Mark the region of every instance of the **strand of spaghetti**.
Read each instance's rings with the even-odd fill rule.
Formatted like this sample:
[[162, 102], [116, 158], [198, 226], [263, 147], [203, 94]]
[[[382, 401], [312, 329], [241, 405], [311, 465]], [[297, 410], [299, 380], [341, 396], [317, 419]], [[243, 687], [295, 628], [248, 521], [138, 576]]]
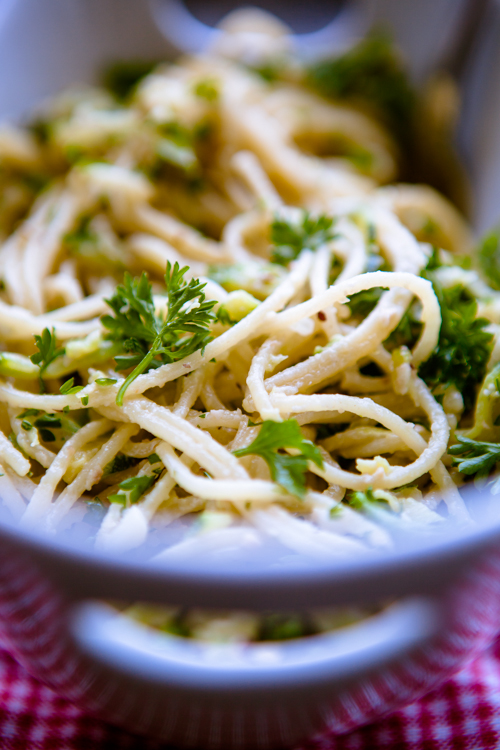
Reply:
[[[199, 351], [175, 363], [167, 364], [140, 376], [131, 384], [126, 393], [125, 400], [154, 387], [160, 387], [198, 368], [212, 359], [223, 355], [229, 350], [252, 336], [257, 336], [265, 326], [268, 313], [282, 308], [305, 282], [313, 254], [305, 250], [301, 255], [288, 276], [274, 291], [269, 297], [238, 323], [205, 346], [204, 355]], [[97, 386], [91, 386], [87, 392], [89, 396], [89, 403], [93, 406], [112, 403], [116, 398], [120, 384], [100, 390]]]
[[358, 327], [342, 338], [335, 341], [321, 351], [267, 379], [265, 383], [266, 389], [270, 390], [274, 387], [284, 387], [293, 388], [295, 392], [331, 382], [336, 375], [371, 353], [385, 340], [400, 321], [410, 301], [410, 292], [396, 289], [384, 294], [377, 306]]
[[239, 409], [235, 411], [229, 411], [225, 410], [214, 410], [201, 414], [188, 414], [186, 418], [189, 422], [197, 427], [208, 429], [215, 427], [225, 427], [231, 429], [238, 429], [242, 421], [248, 422], [248, 417], [242, 413]]
[[354, 553], [359, 554], [368, 550], [367, 546], [361, 542], [348, 537], [318, 528], [308, 521], [294, 517], [284, 509], [277, 506], [273, 506], [269, 508], [252, 510], [248, 515], [254, 525], [266, 535], [276, 538], [287, 547], [307, 556], [321, 559], [336, 558], [347, 553]]
[[116, 455], [127, 442], [131, 436], [139, 432], [136, 424], [122, 424], [79, 473], [72, 483], [66, 487], [52, 505], [46, 519], [46, 529], [53, 532], [57, 525], [83, 493], [90, 490], [100, 479], [106, 466]]
[[38, 484], [22, 518], [22, 522], [28, 525], [32, 525], [36, 523], [49, 511], [56, 488], [74, 459], [76, 452], [89, 442], [111, 430], [114, 425], [109, 420], [101, 419], [89, 423], [83, 427], [64, 444], [49, 468]]
[[0, 401], [7, 403], [10, 406], [23, 409], [30, 408], [39, 409], [47, 412], [62, 411], [66, 406], [74, 410], [82, 408], [81, 395], [66, 395], [36, 394], [26, 391], [18, 389], [11, 385], [4, 382], [0, 381]]
[[341, 236], [333, 241], [331, 246], [335, 254], [339, 254], [344, 259], [344, 267], [334, 283], [340, 283], [361, 273], [366, 269], [367, 259], [366, 244], [362, 233], [354, 223], [343, 216], [336, 225], [336, 229]]
[[[53, 303], [63, 300], [64, 304], [61, 309], [76, 303], [80, 303], [83, 299], [83, 294], [81, 286], [77, 279], [67, 273], [61, 272], [44, 278], [42, 289], [43, 297], [46, 303], [46, 306], [50, 308]], [[98, 312], [92, 315], [99, 314]]]
[[272, 211], [284, 204], [257, 157], [252, 151], [239, 151], [232, 156], [231, 161], [231, 165], [245, 181], [261, 205]]
[[229, 221], [224, 227], [222, 234], [222, 239], [225, 245], [230, 251], [234, 260], [241, 263], [255, 262], [256, 256], [246, 247], [245, 238], [247, 234], [254, 233], [261, 234], [265, 236], [269, 226], [270, 216], [268, 211], [257, 208], [252, 209], [237, 215]]
[[[110, 507], [113, 516], [107, 524], [107, 515], [99, 531], [100, 536], [96, 539], [96, 546], [98, 540], [105, 549], [123, 552], [137, 547], [144, 543], [147, 537], [149, 523], [160, 505], [166, 501], [176, 484], [176, 480], [168, 473], [164, 473], [145, 496], [137, 504], [123, 510], [120, 515]], [[187, 465], [191, 465], [193, 460], [183, 455], [180, 460]]]
[[436, 347], [438, 341], [441, 319], [440, 306], [430, 281], [408, 273], [404, 273], [375, 271], [377, 272], [363, 274], [330, 287], [327, 291], [301, 304], [280, 313], [270, 313], [268, 317], [268, 331], [276, 331], [286, 328], [304, 318], [309, 317], [317, 313], [325, 307], [338, 303], [344, 303], [348, 297], [361, 291], [379, 287], [392, 289], [397, 287], [406, 289], [419, 298], [422, 304], [421, 321], [423, 325], [423, 329], [413, 352], [413, 364], [418, 365], [428, 357]]
[[7, 468], [0, 463], [0, 494], [2, 501], [16, 520], [20, 519], [26, 506], [25, 500], [16, 487], [10, 476]]
[[199, 261], [210, 263], [226, 262], [230, 261], [225, 248], [215, 241], [204, 237], [192, 227], [184, 224], [170, 215], [159, 211], [144, 202], [135, 206], [133, 216], [141, 230], [145, 231], [158, 236], [168, 242], [182, 254]]
[[[322, 294], [328, 289], [332, 254], [332, 243], [325, 243], [316, 250], [313, 263], [309, 275], [309, 284], [313, 298]], [[329, 340], [331, 340], [335, 334], [339, 333], [336, 311], [334, 307], [331, 306], [319, 312], [320, 324]]]
[[37, 428], [33, 426], [28, 432], [22, 428], [21, 421], [18, 417], [18, 409], [8, 409], [12, 430], [16, 438], [17, 443], [22, 451], [28, 456], [35, 459], [43, 468], [48, 468], [54, 460], [56, 454], [41, 445], [39, 439], [39, 434]]
[[67, 192], [62, 194], [51, 213], [49, 222], [45, 225], [41, 236], [32, 236], [28, 242], [24, 250], [23, 269], [24, 282], [28, 292], [25, 305], [36, 314], [42, 314], [45, 309], [43, 293], [43, 282], [52, 268], [60, 251], [61, 241], [63, 237], [71, 228], [75, 220], [81, 203], [76, 195]]
[[159, 439], [155, 438], [156, 439], [137, 442], [129, 441], [122, 449], [122, 454], [132, 457], [140, 459], [146, 458], [155, 452]]
[[375, 194], [376, 199], [387, 209], [388, 208], [400, 217], [403, 221], [407, 218], [411, 221], [419, 211], [423, 220], [422, 224], [431, 219], [446, 236], [450, 243], [452, 251], [461, 254], [469, 253], [474, 247], [474, 239], [464, 219], [453, 205], [435, 190], [428, 185], [417, 185], [400, 184], [379, 188]]
[[177, 457], [171, 447], [164, 442], [158, 446], [157, 452], [170, 474], [183, 489], [205, 500], [223, 500], [233, 502], [244, 502], [248, 501], [267, 502], [282, 500], [287, 496], [275, 483], [257, 479], [210, 479], [194, 475]]
[[24, 457], [20, 451], [15, 448], [1, 430], [0, 433], [0, 457], [2, 461], [7, 464], [20, 476], [25, 476], [30, 470], [31, 466], [29, 460]]
[[54, 328], [58, 339], [65, 339], [83, 337], [96, 330], [101, 328], [100, 320], [94, 319], [83, 322], [69, 322], [56, 320], [48, 314], [36, 316], [24, 308], [14, 305], [10, 305], [0, 300], [0, 337], [6, 342], [13, 341], [32, 340], [35, 334], [40, 334], [46, 328]]
[[100, 316], [109, 310], [109, 309], [102, 294], [93, 294], [83, 299], [64, 306], [52, 311], [45, 313], [44, 318], [49, 321], [77, 321]]
[[3, 272], [2, 277], [4, 281], [9, 299], [14, 304], [21, 306], [25, 304], [26, 289], [23, 282], [22, 265], [22, 260], [25, 246], [30, 237], [42, 226], [47, 219], [53, 203], [59, 191], [58, 189], [52, 189], [39, 197], [32, 207], [30, 214], [18, 227], [3, 245], [0, 251], [0, 256]]
[[[253, 359], [248, 373], [247, 384], [252, 400], [253, 408], [258, 411], [262, 420], [270, 420], [281, 422], [282, 418], [278, 409], [272, 403], [264, 384], [264, 377], [265, 373], [272, 364], [286, 337], [268, 339], [264, 342], [258, 352]], [[247, 404], [244, 399], [243, 408], [247, 409]]]
[[[325, 478], [329, 483], [336, 484], [355, 490], [361, 490], [371, 486], [378, 488], [389, 489], [410, 483], [434, 467], [446, 450], [449, 436], [449, 427], [446, 416], [437, 402], [433, 399], [437, 407], [432, 406], [430, 418], [434, 417], [431, 427], [431, 435], [428, 445], [412, 426], [391, 411], [380, 406], [368, 398], [360, 398], [338, 394], [323, 394], [288, 396], [280, 394], [271, 395], [271, 400], [283, 414], [308, 411], [334, 409], [338, 411], [348, 411], [362, 417], [375, 420], [396, 434], [417, 454], [418, 458], [411, 464], [405, 467], [397, 466], [378, 467], [373, 463], [373, 473], [365, 473], [358, 476], [341, 469], [333, 469], [327, 466], [322, 470], [315, 466], [314, 471]], [[425, 411], [430, 405], [426, 402], [421, 404]], [[418, 389], [419, 396], [423, 397], [423, 389]]]
[[124, 404], [123, 412], [129, 419], [195, 460], [208, 471], [216, 477], [248, 480], [248, 475], [237, 459], [207, 433], [195, 427], [182, 418], [163, 407], [143, 397], [139, 397]]
[[207, 264], [203, 262], [191, 260], [187, 261], [186, 257], [180, 253], [166, 241], [150, 234], [144, 233], [136, 233], [127, 238], [126, 246], [142, 264], [160, 274], [164, 275], [167, 262], [170, 262], [173, 266], [177, 261], [182, 269], [189, 262], [189, 267], [186, 273], [186, 278], [203, 276], [207, 273]]
[[179, 417], [186, 418], [189, 411], [193, 406], [197, 399], [203, 386], [206, 374], [206, 365], [183, 378], [182, 385], [182, 392], [180, 397], [173, 408], [173, 412]]

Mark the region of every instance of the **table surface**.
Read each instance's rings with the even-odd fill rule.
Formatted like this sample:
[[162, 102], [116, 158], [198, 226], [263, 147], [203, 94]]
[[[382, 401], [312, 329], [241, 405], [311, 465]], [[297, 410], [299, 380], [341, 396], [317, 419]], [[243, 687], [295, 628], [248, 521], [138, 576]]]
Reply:
[[[500, 747], [500, 638], [491, 648], [438, 690], [378, 723], [341, 737], [324, 736], [315, 738], [292, 750], [490, 750]], [[163, 750], [167, 750], [166, 746], [122, 731], [92, 717], [31, 677], [9, 655], [4, 643], [0, 640], [0, 750]]]

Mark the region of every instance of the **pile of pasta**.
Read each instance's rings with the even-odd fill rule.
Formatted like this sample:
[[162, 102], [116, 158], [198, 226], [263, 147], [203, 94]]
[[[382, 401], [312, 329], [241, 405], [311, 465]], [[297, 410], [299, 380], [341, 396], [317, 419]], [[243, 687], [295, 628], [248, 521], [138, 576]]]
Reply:
[[[133, 549], [145, 543], [149, 531], [189, 515], [195, 526], [176, 546], [159, 552], [158, 559], [208, 546], [269, 535], [291, 550], [318, 557], [345, 555], [391, 544], [392, 528], [444, 528], [451, 518], [467, 524], [470, 516], [459, 491], [463, 479], [447, 451], [461, 428], [474, 429], [474, 411], [454, 384], [428, 385], [420, 370], [439, 345], [442, 311], [432, 282], [424, 272], [434, 257], [443, 288], [460, 282], [479, 300], [479, 311], [487, 317], [491, 349], [489, 372], [499, 357], [494, 343], [499, 317], [497, 296], [476, 273], [459, 262], [473, 247], [470, 230], [455, 208], [431, 187], [397, 184], [401, 147], [380, 120], [364, 107], [324, 99], [293, 75], [271, 81], [216, 49], [201, 56], [157, 66], [121, 101], [103, 88], [74, 87], [45, 104], [31, 127], [2, 126], [0, 130], [1, 208], [0, 291], [0, 492], [4, 503], [22, 524], [52, 532], [84, 521], [90, 508], [100, 516], [95, 545], [112, 550]], [[185, 269], [182, 284], [199, 279], [206, 301], [213, 301], [205, 343], [184, 357], [157, 359], [122, 388], [133, 367], [117, 370], [115, 358], [133, 350], [134, 342], [117, 343], [104, 316], [113, 317], [109, 302], [127, 277], [132, 285], [146, 272], [158, 321], [164, 320], [170, 304], [163, 276], [168, 269]], [[268, 424], [293, 423], [314, 455], [285, 444], [270, 449], [282, 459], [302, 457], [301, 491], [292, 492], [257, 451], [240, 456]], [[396, 346], [391, 338], [411, 312], [419, 332]]]

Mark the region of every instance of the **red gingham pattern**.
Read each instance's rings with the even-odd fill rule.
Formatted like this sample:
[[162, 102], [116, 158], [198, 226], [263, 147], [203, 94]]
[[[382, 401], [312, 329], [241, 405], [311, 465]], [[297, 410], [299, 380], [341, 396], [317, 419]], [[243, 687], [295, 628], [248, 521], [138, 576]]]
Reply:
[[[441, 688], [380, 722], [340, 737], [319, 737], [294, 750], [489, 750], [500, 747], [500, 640], [495, 645]], [[160, 750], [166, 746], [124, 732], [90, 716], [29, 676], [10, 656], [6, 648], [0, 648], [0, 750]]]

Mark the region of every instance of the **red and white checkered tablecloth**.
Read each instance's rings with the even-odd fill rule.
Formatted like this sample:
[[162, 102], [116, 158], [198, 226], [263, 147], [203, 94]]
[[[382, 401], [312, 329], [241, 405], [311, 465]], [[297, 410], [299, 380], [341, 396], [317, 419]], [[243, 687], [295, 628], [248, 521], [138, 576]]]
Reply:
[[[378, 723], [341, 737], [326, 737], [309, 741], [296, 750], [489, 750], [500, 747], [500, 639], [494, 646], [438, 690]], [[160, 750], [166, 746], [124, 732], [90, 716], [29, 676], [0, 645], [0, 750], [143, 750]]]

